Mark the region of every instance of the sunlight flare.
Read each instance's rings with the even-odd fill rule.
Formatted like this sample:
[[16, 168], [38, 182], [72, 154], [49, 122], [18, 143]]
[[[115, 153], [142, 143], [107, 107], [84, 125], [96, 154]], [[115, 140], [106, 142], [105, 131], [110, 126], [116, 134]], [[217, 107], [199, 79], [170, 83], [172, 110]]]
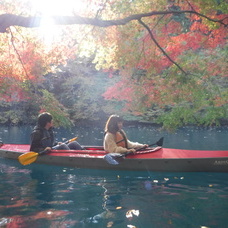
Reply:
[[83, 4], [82, 1], [78, 0], [77, 1], [73, 0], [57, 0], [59, 1], [53, 0], [31, 0], [32, 7], [32, 11], [37, 15], [42, 17], [42, 18], [39, 30], [40, 35], [46, 45], [50, 45], [55, 41], [59, 39], [56, 39], [60, 36], [61, 32], [61, 28], [57, 26], [55, 26], [54, 20], [51, 18], [54, 16], [72, 16], [79, 13], [83, 8]]
[[31, 0], [33, 8], [34, 11], [42, 15], [51, 16], [57, 15], [60, 16], [69, 16], [79, 12], [81, 9], [83, 5], [82, 1], [78, 0], [57, 0], [59, 1], [53, 0]]

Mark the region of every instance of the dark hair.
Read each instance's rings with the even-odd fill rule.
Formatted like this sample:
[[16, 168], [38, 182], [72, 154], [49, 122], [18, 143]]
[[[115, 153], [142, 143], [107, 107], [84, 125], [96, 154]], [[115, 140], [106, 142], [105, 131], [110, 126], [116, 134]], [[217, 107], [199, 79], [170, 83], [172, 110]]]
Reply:
[[52, 118], [53, 119], [51, 114], [47, 112], [43, 112], [45, 113], [41, 113], [38, 117], [38, 125], [41, 127], [45, 127], [48, 122], [51, 122]]
[[115, 134], [119, 129], [118, 124], [119, 122], [123, 122], [123, 119], [117, 115], [111, 115], [107, 121], [106, 124], [105, 128], [105, 132], [109, 132]]

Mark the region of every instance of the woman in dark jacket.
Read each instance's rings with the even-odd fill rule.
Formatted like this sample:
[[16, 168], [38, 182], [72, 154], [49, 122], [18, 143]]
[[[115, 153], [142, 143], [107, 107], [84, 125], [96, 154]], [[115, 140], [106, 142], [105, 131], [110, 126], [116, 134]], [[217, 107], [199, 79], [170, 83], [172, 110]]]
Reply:
[[83, 149], [80, 144], [75, 141], [67, 144], [63, 143], [57, 143], [54, 136], [53, 129], [53, 119], [51, 114], [46, 112], [39, 114], [37, 124], [31, 134], [31, 138], [30, 151], [41, 152], [39, 151], [55, 149], [56, 150], [81, 150]]

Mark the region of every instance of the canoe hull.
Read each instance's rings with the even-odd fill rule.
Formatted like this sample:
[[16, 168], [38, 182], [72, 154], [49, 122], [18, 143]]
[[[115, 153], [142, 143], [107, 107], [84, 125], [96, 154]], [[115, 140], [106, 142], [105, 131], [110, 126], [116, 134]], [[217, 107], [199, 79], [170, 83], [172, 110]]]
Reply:
[[133, 159], [127, 158], [120, 161], [118, 165], [112, 165], [106, 162], [103, 158], [97, 157], [97, 156], [93, 158], [89, 157], [55, 157], [49, 156], [48, 159], [44, 157], [40, 156], [36, 162], [39, 163], [53, 165], [63, 166], [67, 167], [80, 168], [103, 169], [121, 170], [142, 171], [153, 171], [176, 172], [228, 172], [228, 158], [218, 158], [184, 159], [157, 159], [159, 158], [153, 159]]
[[[40, 164], [53, 165], [76, 168], [103, 169], [120, 170], [143, 171], [153, 171], [176, 172], [228, 172], [228, 151], [200, 151], [200, 155], [196, 156], [195, 154], [199, 154], [199, 151], [182, 150], [163, 148], [161, 150], [154, 152], [135, 155], [130, 155], [125, 158], [118, 159], [119, 165], [111, 165], [104, 159], [105, 151], [98, 150], [90, 151], [54, 151], [48, 154], [38, 156], [35, 162]], [[14, 151], [2, 148], [0, 150], [0, 157], [17, 160], [19, 156], [26, 152], [18, 150]]]

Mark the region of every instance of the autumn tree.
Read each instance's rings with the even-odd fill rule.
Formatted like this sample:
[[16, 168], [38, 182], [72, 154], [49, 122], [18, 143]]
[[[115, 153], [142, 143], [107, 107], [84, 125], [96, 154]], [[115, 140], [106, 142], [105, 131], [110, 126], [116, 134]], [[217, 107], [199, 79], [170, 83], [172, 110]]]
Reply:
[[[43, 76], [49, 72], [55, 72], [59, 64], [66, 64], [68, 59], [75, 59], [85, 56], [94, 56], [95, 69], [107, 72], [113, 85], [102, 94], [105, 99], [121, 102], [123, 106], [119, 112], [136, 116], [149, 121], [155, 117], [165, 126], [177, 127], [184, 124], [194, 123], [207, 125], [217, 123], [223, 119], [227, 118], [227, 36], [227, 6], [226, 1], [212, 0], [185, 1], [173, 0], [162, 0], [158, 1], [144, 0], [102, 0], [81, 0], [80, 5], [71, 5], [71, 1], [63, 2], [70, 5], [70, 10], [64, 12], [64, 4], [60, 6], [62, 15], [51, 15], [51, 5], [46, 12], [34, 6], [33, 2], [5, 0], [0, 3], [0, 38], [1, 46], [0, 69], [0, 90], [2, 100], [10, 100], [33, 99], [43, 109], [48, 109], [55, 113], [60, 122], [65, 113], [64, 108], [52, 94], [42, 88]], [[54, 2], [53, 8], [58, 8], [58, 3]], [[54, 107], [51, 102], [56, 102]]]

